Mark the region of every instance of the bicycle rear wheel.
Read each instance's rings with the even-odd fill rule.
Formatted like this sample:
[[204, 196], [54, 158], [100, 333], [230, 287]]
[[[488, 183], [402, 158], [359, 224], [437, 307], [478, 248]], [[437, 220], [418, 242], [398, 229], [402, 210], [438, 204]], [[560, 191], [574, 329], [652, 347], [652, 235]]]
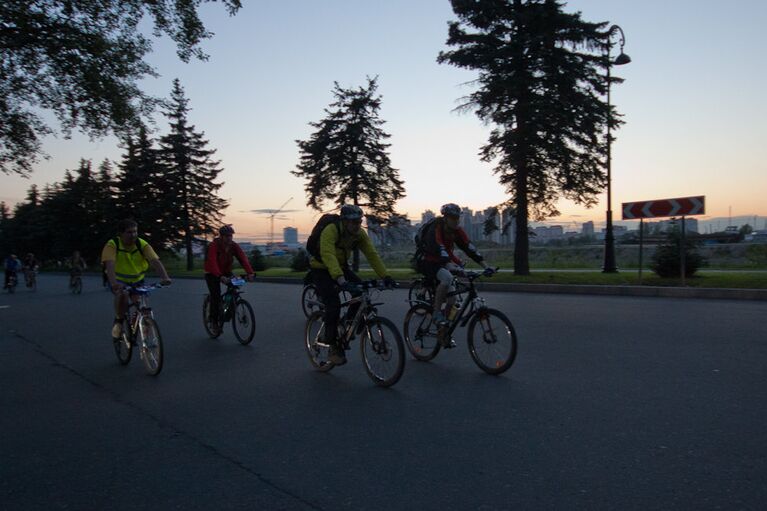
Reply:
[[385, 318], [375, 317], [366, 324], [361, 343], [362, 356], [366, 371], [376, 385], [387, 387], [394, 385], [401, 377], [405, 367], [404, 345], [400, 334], [393, 322]]
[[304, 314], [308, 319], [314, 312], [322, 310], [322, 303], [317, 293], [316, 287], [312, 284], [308, 284], [303, 289], [301, 303]]
[[126, 365], [130, 362], [132, 354], [132, 345], [130, 337], [130, 327], [128, 321], [123, 321], [122, 326], [122, 333], [120, 338], [113, 338], [113, 345], [117, 358], [121, 365]]
[[[221, 335], [223, 329], [221, 323], [218, 325], [214, 325], [209, 321], [210, 295], [206, 294], [204, 298], [203, 307], [203, 324], [206, 332], [211, 339], [215, 339]], [[221, 311], [218, 315], [221, 316]]]
[[323, 313], [320, 311], [315, 311], [307, 320], [305, 328], [305, 345], [310, 362], [317, 369], [323, 372], [330, 371], [335, 365], [328, 360], [329, 354], [329, 346], [325, 342], [325, 324], [323, 318]]
[[155, 376], [161, 372], [163, 365], [163, 344], [159, 328], [155, 320], [149, 317], [143, 317], [137, 336], [140, 353], [146, 372], [150, 375]]
[[254, 312], [250, 304], [246, 300], [240, 299], [236, 303], [234, 313], [232, 319], [232, 325], [235, 336], [241, 344], [246, 345], [250, 343], [254, 338], [256, 327]]
[[514, 361], [517, 353], [517, 337], [512, 324], [504, 314], [494, 309], [480, 309], [473, 316], [468, 326], [467, 337], [468, 345], [473, 361], [486, 373], [495, 375], [503, 373], [510, 368]]
[[412, 356], [418, 360], [423, 361], [428, 361], [433, 359], [438, 353], [441, 347], [438, 341], [437, 325], [432, 321], [432, 308], [421, 304], [417, 304], [408, 311], [405, 318], [403, 329], [406, 345]]

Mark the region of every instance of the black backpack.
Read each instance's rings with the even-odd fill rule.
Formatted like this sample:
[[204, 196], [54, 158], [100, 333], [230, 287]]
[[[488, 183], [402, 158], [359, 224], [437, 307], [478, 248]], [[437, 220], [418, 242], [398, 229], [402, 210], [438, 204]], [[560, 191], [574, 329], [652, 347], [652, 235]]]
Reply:
[[324, 214], [314, 226], [306, 244], [306, 249], [309, 254], [316, 259], [321, 262], [320, 251], [320, 238], [323, 230], [331, 223], [335, 223], [339, 236], [341, 232], [340, 217], [338, 214]]
[[418, 230], [414, 238], [416, 247], [412, 262], [416, 264], [423, 260], [424, 255], [431, 253], [439, 253], [434, 234], [434, 229], [436, 229], [436, 218], [432, 218], [421, 226]]

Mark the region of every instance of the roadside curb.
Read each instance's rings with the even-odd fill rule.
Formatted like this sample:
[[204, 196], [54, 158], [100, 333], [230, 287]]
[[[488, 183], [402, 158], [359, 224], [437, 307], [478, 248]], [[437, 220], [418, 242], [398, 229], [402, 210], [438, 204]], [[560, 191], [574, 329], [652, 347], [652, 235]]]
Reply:
[[[490, 283], [484, 282], [477, 285], [477, 289], [492, 292], [514, 292], [560, 294], [579, 294], [613, 296], [657, 297], [666, 298], [688, 298], [711, 299], [746, 300], [767, 301], [767, 289], [699, 288], [681, 287], [643, 286], [578, 285], [503, 283]], [[289, 284], [303, 284], [303, 278], [271, 277], [257, 277], [256, 282], [280, 283]], [[403, 288], [407, 288], [411, 282], [399, 280], [398, 284]]]
[[[477, 289], [492, 292], [510, 292], [556, 294], [575, 294], [615, 296], [674, 298], [713, 299], [767, 301], [767, 289], [706, 288], [650, 286], [623, 286], [601, 285], [499, 283], [482, 282], [477, 284]], [[291, 284], [303, 284], [303, 277], [256, 277], [255, 282]], [[398, 280], [398, 284], [404, 289], [411, 285], [411, 280]], [[197, 276], [178, 276], [173, 279], [201, 279]], [[99, 273], [85, 272], [90, 274], [99, 275]], [[48, 272], [64, 274], [66, 272]]]

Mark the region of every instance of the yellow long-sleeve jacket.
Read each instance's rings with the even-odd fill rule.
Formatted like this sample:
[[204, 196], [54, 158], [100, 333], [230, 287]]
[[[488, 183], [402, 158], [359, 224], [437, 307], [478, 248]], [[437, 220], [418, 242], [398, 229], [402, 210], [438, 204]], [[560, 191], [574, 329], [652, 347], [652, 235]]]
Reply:
[[346, 265], [354, 248], [358, 248], [365, 256], [380, 279], [387, 275], [387, 270], [384, 264], [364, 229], [360, 229], [357, 235], [353, 235], [344, 229], [342, 222], [338, 227], [335, 223], [329, 223], [322, 231], [319, 244], [321, 261], [315, 258], [311, 259], [310, 266], [315, 269], [327, 269], [334, 280], [343, 275], [342, 266]]

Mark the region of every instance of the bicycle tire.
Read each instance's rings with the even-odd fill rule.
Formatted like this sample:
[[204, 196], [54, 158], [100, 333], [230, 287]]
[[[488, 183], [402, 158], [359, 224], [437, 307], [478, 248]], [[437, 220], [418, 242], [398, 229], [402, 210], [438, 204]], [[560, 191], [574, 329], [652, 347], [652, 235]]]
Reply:
[[[376, 385], [383, 387], [389, 387], [397, 383], [403, 374], [405, 365], [405, 348], [401, 335], [393, 322], [383, 317], [375, 317], [367, 323], [360, 343], [362, 356], [366, 372]], [[389, 366], [390, 370], [384, 371], [380, 370], [384, 365]], [[389, 332], [384, 334], [385, 330]]]
[[133, 346], [130, 337], [131, 336], [129, 323], [127, 321], [123, 321], [122, 326], [122, 333], [120, 338], [113, 338], [113, 346], [120, 365], [127, 365], [131, 359]]
[[77, 295], [81, 294], [82, 290], [82, 279], [78, 277], [79, 278], [76, 278], [73, 284], [72, 290], [73, 294], [77, 294]]
[[437, 337], [437, 328], [432, 319], [432, 307], [421, 304], [415, 304], [406, 314], [403, 327], [403, 331], [406, 345], [408, 350], [415, 359], [421, 361], [429, 361], [436, 357], [441, 348], [440, 344]]
[[152, 376], [156, 376], [162, 371], [164, 360], [162, 338], [156, 321], [150, 317], [142, 317], [142, 324], [137, 333], [138, 339], [138, 345], [140, 350], [141, 358], [147, 373]]
[[216, 331], [211, 330], [211, 326], [209, 320], [210, 295], [206, 294], [204, 298], [203, 305], [203, 324], [206, 332], [211, 339], [215, 339], [219, 337], [223, 330], [222, 325], [220, 322]]
[[303, 287], [301, 302], [303, 312], [306, 318], [308, 318], [315, 312], [322, 310], [322, 303], [317, 293], [316, 287], [312, 284], [309, 284]]
[[[471, 356], [477, 366], [488, 374], [497, 375], [503, 373], [511, 367], [517, 355], [517, 337], [513, 326], [509, 319], [501, 312], [495, 309], [481, 308], [474, 313], [468, 325], [467, 334], [467, 342]], [[504, 329], [509, 341], [508, 349], [504, 348], [500, 350], [491, 346], [499, 343], [498, 334], [504, 335]], [[475, 328], [479, 323], [483, 331], [481, 339], [475, 340]], [[492, 325], [491, 320], [494, 316], [503, 326], [502, 329]], [[490, 355], [487, 360], [483, 359], [480, 352], [487, 351]]]
[[242, 345], [247, 345], [253, 340], [256, 329], [256, 324], [254, 312], [252, 306], [245, 299], [238, 299], [235, 305], [234, 312], [231, 319], [232, 326], [235, 336]]
[[329, 348], [317, 345], [317, 342], [324, 342], [324, 326], [323, 313], [320, 311], [315, 311], [307, 320], [305, 328], [305, 347], [310, 361], [313, 367], [322, 372], [326, 372], [332, 370], [335, 365], [328, 360], [329, 352]]

